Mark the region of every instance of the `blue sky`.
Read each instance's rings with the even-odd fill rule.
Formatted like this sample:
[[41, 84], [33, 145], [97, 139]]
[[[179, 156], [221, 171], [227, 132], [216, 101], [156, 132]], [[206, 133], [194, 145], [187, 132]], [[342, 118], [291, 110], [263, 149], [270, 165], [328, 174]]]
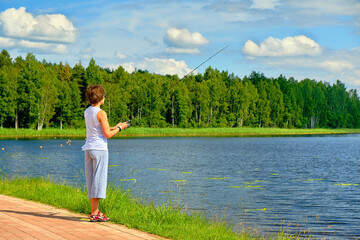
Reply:
[[80, 61], [85, 68], [92, 57], [100, 67], [116, 68], [121, 65], [130, 73], [136, 69], [142, 69], [161, 74], [177, 74], [183, 76], [220, 49], [228, 45], [228, 48], [197, 70], [201, 73], [208, 66], [233, 73], [241, 78], [253, 71], [262, 72], [268, 77], [277, 77], [281, 74], [300, 80], [307, 78], [333, 83], [338, 79], [344, 83], [348, 89], [360, 89], [360, 0], [269, 0], [173, 1], [169, 0], [75, 1], [0, 0], [0, 49], [7, 49], [11, 57], [24, 56], [30, 52], [35, 54], [38, 60], [44, 59], [55, 63], [66, 62], [73, 66]]

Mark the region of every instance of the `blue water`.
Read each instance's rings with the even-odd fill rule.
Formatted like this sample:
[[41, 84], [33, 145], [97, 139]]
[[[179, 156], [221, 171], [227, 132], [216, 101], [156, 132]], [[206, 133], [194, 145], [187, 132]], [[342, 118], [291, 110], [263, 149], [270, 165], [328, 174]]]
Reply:
[[[294, 137], [207, 138], [153, 138], [113, 139], [109, 140], [110, 163], [109, 172], [109, 182], [132, 190], [135, 196], [161, 203], [171, 200], [191, 210], [200, 210], [210, 218], [222, 217], [240, 228], [254, 229], [264, 232], [276, 232], [282, 227], [295, 234], [308, 229], [314, 237], [330, 239], [353, 239], [360, 238], [360, 165], [359, 160], [360, 134], [350, 134], [348, 135], [337, 135]], [[0, 140], [0, 148], [5, 148], [0, 153], [0, 168], [7, 173], [32, 176], [49, 176], [58, 181], [66, 180], [70, 184], [79, 186], [83, 183], [84, 155], [80, 150], [85, 140], [52, 139], [50, 140]]]

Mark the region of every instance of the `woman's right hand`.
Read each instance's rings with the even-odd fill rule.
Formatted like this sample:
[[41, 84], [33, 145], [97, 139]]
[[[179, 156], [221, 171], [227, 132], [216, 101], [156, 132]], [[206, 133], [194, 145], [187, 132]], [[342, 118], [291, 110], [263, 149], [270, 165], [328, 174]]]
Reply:
[[125, 123], [119, 123], [115, 126], [118, 127], [120, 126], [122, 130], [124, 130], [129, 127], [130, 127], [130, 124], [127, 122], [123, 122]]

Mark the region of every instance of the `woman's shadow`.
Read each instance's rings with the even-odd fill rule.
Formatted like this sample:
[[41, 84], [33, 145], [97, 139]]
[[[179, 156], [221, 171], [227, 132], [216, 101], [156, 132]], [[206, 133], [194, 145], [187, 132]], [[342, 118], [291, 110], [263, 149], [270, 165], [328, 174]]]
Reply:
[[46, 218], [59, 219], [64, 220], [81, 222], [85, 221], [89, 221], [88, 219], [84, 219], [84, 217], [67, 216], [59, 215], [62, 213], [58, 212], [25, 212], [21, 211], [5, 210], [0, 210], [0, 212], [9, 213], [19, 214], [24, 215], [28, 215], [38, 217]]

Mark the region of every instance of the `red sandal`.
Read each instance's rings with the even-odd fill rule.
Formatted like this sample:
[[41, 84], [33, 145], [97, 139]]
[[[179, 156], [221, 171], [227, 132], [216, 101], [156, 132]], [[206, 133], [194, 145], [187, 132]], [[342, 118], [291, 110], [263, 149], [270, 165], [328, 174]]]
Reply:
[[90, 215], [90, 222], [106, 222], [110, 220], [110, 218], [106, 217], [104, 214], [99, 211], [97, 215]]

